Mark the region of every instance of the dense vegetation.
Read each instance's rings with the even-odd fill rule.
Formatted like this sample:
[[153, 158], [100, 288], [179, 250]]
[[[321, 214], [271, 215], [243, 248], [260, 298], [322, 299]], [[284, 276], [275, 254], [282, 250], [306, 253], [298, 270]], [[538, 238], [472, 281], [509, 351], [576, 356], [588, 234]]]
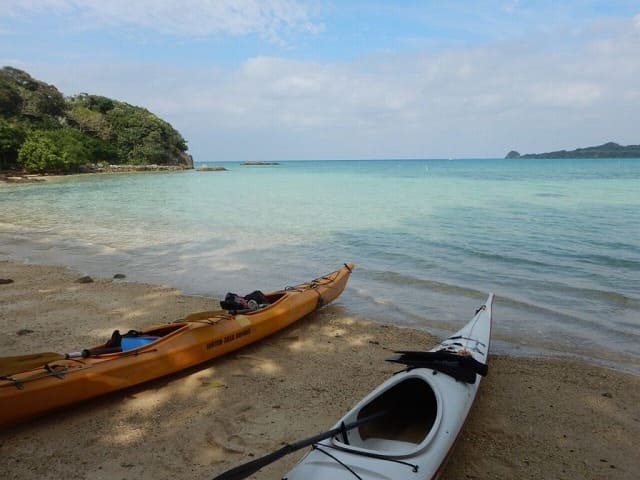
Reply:
[[528, 154], [520, 155], [517, 151], [512, 151], [507, 154], [506, 158], [545, 158], [549, 159], [570, 158], [640, 158], [640, 145], [636, 145], [622, 146], [613, 142], [609, 142], [599, 146], [581, 148], [570, 151], [565, 150], [536, 154]]
[[95, 164], [162, 165], [192, 165], [185, 140], [172, 126], [145, 109], [100, 96], [83, 93], [75, 96], [65, 98], [55, 87], [34, 79], [28, 73], [12, 67], [5, 67], [0, 70], [0, 170], [19, 169], [31, 172], [76, 172]]

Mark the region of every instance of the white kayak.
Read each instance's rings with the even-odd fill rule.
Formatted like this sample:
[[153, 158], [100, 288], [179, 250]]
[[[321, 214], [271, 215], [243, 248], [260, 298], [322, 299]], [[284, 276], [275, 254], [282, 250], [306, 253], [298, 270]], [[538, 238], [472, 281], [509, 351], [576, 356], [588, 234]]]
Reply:
[[333, 435], [313, 444], [312, 448], [282, 480], [413, 480], [434, 479], [439, 476], [471, 409], [479, 387], [480, 377], [488, 373], [486, 364], [489, 349], [494, 295], [490, 294], [485, 304], [477, 310], [472, 320], [463, 328], [428, 352], [400, 352], [388, 360], [406, 365], [406, 369], [394, 375], [374, 390], [335, 424]]

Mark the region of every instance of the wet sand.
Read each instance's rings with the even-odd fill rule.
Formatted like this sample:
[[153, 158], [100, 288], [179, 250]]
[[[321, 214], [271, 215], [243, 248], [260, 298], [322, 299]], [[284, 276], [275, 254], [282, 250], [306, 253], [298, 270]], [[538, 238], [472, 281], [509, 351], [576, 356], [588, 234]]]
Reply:
[[[346, 316], [339, 303], [349, 301], [344, 295], [338, 302], [315, 313], [282, 332], [228, 356], [167, 377], [71, 407], [0, 432], [0, 479], [208, 479], [230, 468], [327, 429], [355, 402], [399, 368], [383, 360], [395, 350], [425, 349], [438, 341], [425, 332], [374, 323]], [[443, 475], [442, 479], [637, 479], [640, 466], [637, 450], [640, 434], [640, 377], [570, 360], [509, 357], [491, 355], [489, 376], [483, 381], [472, 413]], [[0, 279], [12, 279], [13, 283], [0, 284], [0, 356], [50, 351], [67, 352], [104, 342], [115, 329], [126, 330], [179, 319], [193, 312], [219, 308], [218, 300], [184, 295], [172, 288], [105, 279], [83, 284], [75, 282], [82, 274], [62, 268], [0, 260]], [[295, 453], [249, 477], [255, 479], [280, 479], [304, 452]]]

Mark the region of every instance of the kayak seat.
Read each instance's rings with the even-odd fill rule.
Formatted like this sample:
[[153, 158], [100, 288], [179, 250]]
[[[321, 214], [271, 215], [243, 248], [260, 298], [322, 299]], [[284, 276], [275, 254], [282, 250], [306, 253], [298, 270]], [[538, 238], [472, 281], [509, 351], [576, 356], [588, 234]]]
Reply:
[[119, 347], [122, 351], [128, 351], [139, 347], [144, 346], [157, 340], [162, 336], [156, 332], [152, 332], [155, 334], [147, 334], [133, 330], [129, 330], [126, 334], [121, 335], [119, 330], [115, 330], [110, 339], [104, 346], [104, 348], [115, 348]]
[[416, 447], [416, 443], [380, 438], [366, 438], [359, 446], [364, 449], [400, 454], [404, 452], [412, 452]]
[[123, 351], [131, 350], [139, 347], [144, 346], [157, 340], [162, 337], [153, 336], [149, 335], [138, 335], [140, 336], [131, 337], [123, 336], [121, 340], [121, 346]]

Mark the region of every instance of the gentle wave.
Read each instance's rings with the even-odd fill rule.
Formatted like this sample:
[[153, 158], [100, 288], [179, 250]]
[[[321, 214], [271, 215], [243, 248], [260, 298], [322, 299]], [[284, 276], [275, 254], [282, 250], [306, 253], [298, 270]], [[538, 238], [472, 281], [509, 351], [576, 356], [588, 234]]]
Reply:
[[577, 262], [609, 267], [627, 269], [636, 272], [640, 272], [640, 261], [633, 260], [607, 255], [585, 254], [566, 254], [564, 258], [570, 258]]
[[422, 288], [441, 293], [452, 294], [473, 298], [482, 297], [486, 293], [478, 290], [445, 283], [433, 280], [418, 278], [401, 274], [396, 272], [386, 271], [374, 271], [366, 270], [365, 273], [370, 279], [383, 282], [394, 283], [401, 286], [410, 286]]
[[640, 356], [632, 341], [640, 342], [640, 198], [637, 181], [640, 177], [640, 160], [518, 160], [426, 160], [282, 162], [277, 168], [262, 169], [230, 164], [224, 175], [189, 172], [143, 175], [80, 176], [30, 185], [0, 185], [0, 254], [47, 263], [65, 263], [91, 274], [106, 275], [120, 269], [131, 280], [174, 285], [187, 293], [219, 296], [234, 289], [279, 288], [352, 260], [358, 266], [339, 302], [349, 313], [421, 328], [453, 330], [493, 291], [496, 295], [496, 338], [518, 345], [556, 345], [559, 352], [580, 347], [597, 357], [626, 358], [633, 364]]
[[[640, 339], [640, 322], [619, 322], [611, 319], [607, 324], [597, 320], [590, 320], [577, 309], [577, 314], [568, 313], [560, 309], [543, 306], [520, 299], [507, 296], [502, 292], [498, 292], [498, 300], [500, 305], [514, 311], [521, 312], [529, 318], [546, 318], [565, 328], [589, 329], [595, 332], [601, 332], [605, 335], [615, 337], [621, 333], [621, 328], [628, 332], [635, 332]], [[366, 269], [363, 274], [372, 280], [404, 287], [412, 287], [449, 296], [455, 298], [465, 297], [471, 299], [483, 298], [488, 292], [453, 284], [406, 275], [392, 271], [377, 271]], [[640, 302], [615, 292], [594, 291], [587, 289], [580, 289], [564, 286], [565, 290], [599, 299], [606, 300], [608, 304], [621, 308], [640, 309]], [[426, 319], [405, 308], [399, 303], [387, 300], [379, 303], [390, 309], [403, 313], [411, 322], [415, 322], [418, 318]]]

